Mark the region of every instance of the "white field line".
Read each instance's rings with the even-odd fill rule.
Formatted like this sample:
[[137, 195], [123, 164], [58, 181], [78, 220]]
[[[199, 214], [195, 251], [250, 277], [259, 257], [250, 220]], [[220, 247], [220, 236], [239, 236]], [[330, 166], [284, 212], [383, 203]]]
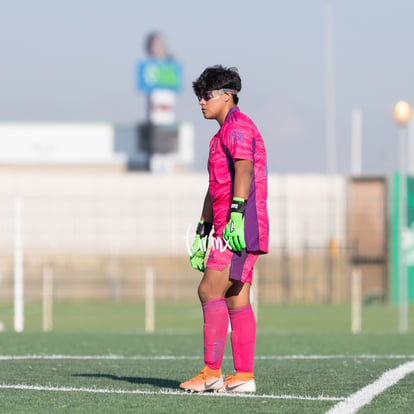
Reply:
[[[104, 355], [88, 355], [44, 354], [28, 354], [24, 355], [0, 355], [0, 361], [17, 360], [126, 360], [124, 361], [133, 360], [196, 360], [200, 359], [200, 356], [185, 356], [163, 355], [157, 355], [153, 356], [141, 355], [129, 356], [112, 354]], [[258, 356], [255, 357], [256, 360], [325, 360], [346, 359], [391, 360], [414, 359], [414, 355], [392, 355], [382, 354], [373, 355], [369, 354], [351, 355], [340, 354], [338, 355], [280, 355]], [[232, 357], [226, 357], [225, 355], [224, 359], [229, 359]]]
[[410, 361], [400, 365], [396, 368], [387, 371], [383, 374], [374, 382], [362, 388], [337, 404], [326, 413], [328, 414], [352, 414], [357, 412], [362, 407], [370, 403], [375, 397], [395, 384], [406, 376], [414, 372], [414, 361]]
[[77, 392], [90, 393], [113, 394], [124, 394], [147, 395], [166, 395], [189, 396], [194, 395], [212, 397], [210, 396], [227, 397], [238, 397], [268, 399], [279, 399], [317, 401], [342, 401], [344, 397], [331, 397], [322, 395], [317, 397], [306, 396], [284, 395], [262, 394], [226, 393], [197, 393], [193, 394], [183, 391], [161, 390], [157, 391], [141, 390], [112, 389], [110, 388], [80, 388], [60, 386], [46, 386], [38, 385], [16, 384], [0, 384], [0, 389], [5, 390], [17, 390], [38, 391], [61, 392]]

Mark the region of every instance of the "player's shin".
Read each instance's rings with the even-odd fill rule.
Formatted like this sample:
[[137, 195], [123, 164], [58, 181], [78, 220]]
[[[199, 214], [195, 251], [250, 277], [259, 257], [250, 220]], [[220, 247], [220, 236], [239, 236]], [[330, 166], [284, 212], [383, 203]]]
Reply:
[[229, 310], [230, 318], [232, 330], [231, 337], [234, 365], [236, 373], [253, 373], [254, 367], [254, 361], [256, 337], [256, 320], [251, 306], [250, 304], [246, 306], [238, 309]]
[[207, 302], [202, 305], [203, 309], [204, 324], [203, 328], [204, 340], [204, 354], [205, 364], [211, 369], [216, 370], [221, 368], [222, 361], [225, 347], [228, 329], [229, 317], [227, 306], [224, 298], [208, 300]]

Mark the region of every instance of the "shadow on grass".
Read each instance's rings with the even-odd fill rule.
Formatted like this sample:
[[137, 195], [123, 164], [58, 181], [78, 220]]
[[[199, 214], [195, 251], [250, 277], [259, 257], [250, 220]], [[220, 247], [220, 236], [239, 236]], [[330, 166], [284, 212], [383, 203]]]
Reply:
[[159, 378], [139, 377], [128, 377], [120, 376], [109, 374], [101, 374], [95, 373], [97, 374], [73, 374], [74, 377], [95, 378], [104, 378], [112, 380], [128, 382], [132, 384], [145, 384], [155, 386], [161, 388], [169, 388], [178, 389], [180, 382], [173, 380], [163, 379]]

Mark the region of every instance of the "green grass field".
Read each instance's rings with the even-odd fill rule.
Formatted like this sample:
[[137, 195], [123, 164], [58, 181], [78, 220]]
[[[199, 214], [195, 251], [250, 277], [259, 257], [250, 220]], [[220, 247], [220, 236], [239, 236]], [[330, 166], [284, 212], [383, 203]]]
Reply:
[[[366, 396], [355, 393], [369, 389], [372, 400], [357, 412], [364, 413], [411, 413], [414, 406], [414, 359], [413, 308], [410, 315], [410, 334], [397, 333], [398, 314], [396, 309], [388, 306], [373, 305], [363, 308], [362, 334], [350, 334], [350, 306], [260, 306], [258, 314], [258, 332], [256, 354], [256, 370], [257, 393], [249, 396], [220, 394], [188, 394], [179, 389], [180, 382], [196, 374], [202, 366], [201, 312], [198, 305], [163, 304], [156, 307], [156, 333], [144, 333], [144, 306], [140, 304], [79, 303], [77, 304], [54, 304], [54, 331], [41, 333], [41, 306], [34, 304], [27, 305], [25, 311], [25, 333], [12, 333], [12, 306], [0, 304], [0, 319], [7, 329], [0, 334], [0, 413], [208, 413], [212, 412], [271, 413], [324, 413], [332, 409], [335, 413], [352, 411], [339, 411], [339, 404], [351, 403], [360, 404]], [[232, 372], [231, 346], [228, 341], [223, 366], [224, 373]], [[371, 388], [376, 390], [373, 396]]]

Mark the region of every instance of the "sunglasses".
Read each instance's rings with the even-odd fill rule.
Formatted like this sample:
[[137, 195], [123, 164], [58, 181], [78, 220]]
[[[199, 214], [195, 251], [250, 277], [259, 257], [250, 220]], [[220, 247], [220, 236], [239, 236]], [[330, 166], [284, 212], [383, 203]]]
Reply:
[[236, 95], [237, 95], [237, 90], [225, 88], [222, 88], [222, 89], [207, 91], [204, 92], [197, 96], [198, 100], [204, 99], [206, 102], [213, 98], [224, 94], [229, 93]]

